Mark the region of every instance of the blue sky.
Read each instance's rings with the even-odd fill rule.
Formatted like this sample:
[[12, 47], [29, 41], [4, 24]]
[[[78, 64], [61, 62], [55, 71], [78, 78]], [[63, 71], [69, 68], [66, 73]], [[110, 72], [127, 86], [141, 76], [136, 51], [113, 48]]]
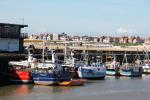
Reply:
[[74, 35], [117, 35], [133, 35], [146, 36], [150, 36], [150, 0], [0, 0], [0, 22], [18, 23], [21, 24], [23, 23], [23, 17], [24, 19], [24, 23], [28, 25], [30, 26], [22, 31], [26, 32], [31, 33], [43, 33], [48, 32], [55, 33], [59, 33], [63, 32]]

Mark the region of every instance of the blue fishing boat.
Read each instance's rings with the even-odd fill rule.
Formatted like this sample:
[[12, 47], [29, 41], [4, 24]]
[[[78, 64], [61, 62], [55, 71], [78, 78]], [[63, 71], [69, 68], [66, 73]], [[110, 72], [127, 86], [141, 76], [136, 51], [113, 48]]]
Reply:
[[[44, 56], [43, 55], [43, 59], [42, 62], [37, 62], [34, 64], [34, 68], [32, 65], [32, 77], [35, 84], [48, 85], [53, 85], [58, 83], [59, 82], [58, 77], [58, 75], [59, 71], [63, 70], [61, 69], [61, 65], [56, 62], [55, 59], [55, 55], [53, 51], [51, 52], [52, 56], [52, 60], [44, 60]], [[44, 55], [44, 53], [42, 54]]]
[[58, 72], [58, 68], [56, 67], [58, 67], [56, 63], [52, 62], [45, 62], [41, 63], [38, 63], [32, 72], [32, 77], [35, 84], [48, 85], [53, 85], [58, 83], [58, 78], [57, 74]]
[[53, 85], [58, 84], [58, 83], [63, 81], [67, 81], [71, 80], [71, 72], [69, 66], [65, 65], [58, 65], [55, 63], [51, 63], [51, 65], [49, 61], [46, 65], [44, 62], [45, 66], [43, 65], [42, 67], [38, 67], [38, 69], [33, 71], [35, 72], [32, 73], [33, 80], [35, 84], [48, 85]]
[[83, 55], [84, 56], [83, 59], [84, 59], [82, 64], [80, 64], [80, 66], [78, 68], [78, 74], [79, 78], [86, 79], [104, 79], [106, 75], [106, 67], [102, 62], [101, 64], [102, 60], [101, 62], [102, 59], [100, 59], [100, 56], [95, 57], [97, 58], [92, 57], [92, 58], [89, 62], [88, 50], [86, 53], [84, 50]]
[[84, 65], [86, 66], [81, 66], [78, 68], [78, 72], [79, 78], [88, 79], [104, 79], [106, 75], [106, 68], [104, 64], [100, 63], [96, 62], [98, 63], [92, 63], [90, 66], [86, 65], [88, 66]]
[[68, 49], [67, 50], [68, 46], [67, 48], [68, 44], [67, 46], [67, 41], [65, 41], [65, 45], [64, 56], [64, 60], [62, 66], [63, 69], [67, 69], [69, 71], [64, 73], [69, 74], [67, 75], [64, 74], [64, 75], [61, 76], [64, 76], [65, 75], [65, 77], [68, 78], [66, 77], [70, 76], [70, 79], [75, 78], [79, 78], [78, 75], [77, 71], [78, 67], [75, 65], [77, 64], [76, 60], [74, 56], [74, 50], [71, 50], [67, 51]]
[[125, 63], [121, 65], [123, 66], [120, 67], [120, 75], [124, 76], [135, 77], [141, 77], [142, 75], [143, 70], [142, 69], [142, 65], [138, 63], [130, 64], [127, 62], [127, 56], [125, 53], [124, 58], [123, 62], [125, 59]]
[[58, 83], [57, 73], [56, 75], [53, 71], [52, 72], [50, 68], [50, 70], [46, 68], [40, 68], [42, 69], [38, 69], [38, 70], [33, 72], [32, 74], [33, 80], [35, 84], [46, 85], [53, 85]]
[[120, 69], [120, 75], [124, 76], [135, 77], [141, 77], [142, 75], [142, 67], [132, 66], [133, 67], [125, 68]]
[[34, 69], [32, 73], [33, 80], [35, 84], [48, 85], [53, 85], [57, 84], [61, 81], [62, 83], [62, 81], [66, 81], [71, 80], [71, 72], [69, 67], [65, 64], [59, 63], [61, 61], [56, 60], [56, 57], [54, 52], [53, 51], [51, 52], [52, 56], [52, 60], [43, 60], [43, 62], [39, 63], [41, 62], [37, 62], [37, 64], [36, 64]]

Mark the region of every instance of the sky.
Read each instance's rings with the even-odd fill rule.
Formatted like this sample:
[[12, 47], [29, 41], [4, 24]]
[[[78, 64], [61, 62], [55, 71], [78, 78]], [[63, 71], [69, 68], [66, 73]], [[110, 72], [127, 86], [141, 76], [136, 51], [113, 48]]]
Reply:
[[30, 34], [37, 33], [60, 33], [64, 32], [70, 35], [84, 35], [97, 36], [102, 35], [117, 36], [132, 35], [130, 36], [136, 35], [146, 37], [146, 36], [150, 36], [150, 0], [0, 0], [0, 22], [7, 23], [27, 24], [29, 28], [24, 28], [22, 32], [26, 32]]

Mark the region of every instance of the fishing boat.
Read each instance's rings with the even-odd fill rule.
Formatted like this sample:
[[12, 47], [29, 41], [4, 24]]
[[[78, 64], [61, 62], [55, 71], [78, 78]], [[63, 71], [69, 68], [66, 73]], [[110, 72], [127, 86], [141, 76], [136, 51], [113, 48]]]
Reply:
[[89, 63], [88, 59], [88, 55], [87, 57], [88, 53], [86, 53], [84, 59], [84, 64], [83, 62], [82, 66], [79, 66], [78, 71], [79, 78], [86, 79], [104, 79], [106, 75], [106, 67], [102, 62], [101, 64], [100, 58], [98, 55], [96, 59], [92, 58], [92, 59]]
[[148, 74], [150, 74], [150, 64], [149, 63], [145, 63], [145, 64], [146, 65], [142, 66], [143, 70], [143, 73]]
[[53, 85], [58, 83], [57, 74], [54, 73], [52, 69], [47, 67], [48, 68], [38, 68], [36, 71], [35, 69], [33, 73], [32, 71], [32, 75], [34, 83], [40, 85]]
[[88, 81], [84, 79], [73, 79], [69, 81], [64, 81], [59, 83], [60, 86], [79, 86], [83, 85]]
[[[71, 62], [70, 64], [70, 59], [65, 59], [62, 64], [58, 63], [58, 60], [55, 60], [55, 55], [53, 51], [53, 49], [51, 53], [52, 55], [52, 61], [45, 61], [44, 59], [44, 55], [43, 58], [43, 62], [37, 65], [36, 68], [37, 68], [32, 74], [33, 79], [35, 84], [50, 85], [58, 84], [59, 82], [70, 81], [72, 77], [71, 74], [72, 74], [72, 70], [74, 63]], [[44, 47], [43, 49], [43, 56], [44, 54]], [[74, 60], [72, 57], [71, 61]], [[65, 54], [66, 56], [66, 53]]]
[[115, 76], [120, 75], [119, 69], [120, 68], [113, 65], [110, 66], [112, 67], [107, 67], [106, 74], [111, 76]]
[[125, 53], [125, 57], [124, 55], [126, 63], [123, 64], [120, 68], [120, 75], [124, 76], [133, 77], [141, 77], [142, 75], [142, 66], [138, 64], [129, 64], [127, 61], [127, 56]]
[[106, 74], [109, 75], [113, 76], [120, 75], [119, 70], [120, 66], [119, 62], [116, 62], [116, 58], [114, 57], [113, 61], [107, 62], [106, 65]]
[[64, 63], [61, 65], [63, 69], [64, 70], [60, 73], [63, 73], [58, 75], [60, 75], [59, 80], [59, 85], [62, 86], [80, 86], [85, 84], [86, 80], [84, 79], [75, 79], [77, 71], [76, 73], [75, 69], [76, 65], [75, 64], [75, 60], [73, 51], [71, 51], [71, 54], [67, 56], [65, 52], [64, 59]]
[[71, 78], [79, 78], [78, 75], [77, 70], [78, 72], [78, 68], [77, 65], [78, 61], [76, 61], [76, 58], [74, 56], [74, 50], [72, 49], [68, 50], [68, 44], [66, 44], [71, 42], [67, 42], [65, 39], [65, 47], [64, 58], [64, 62], [62, 66], [68, 68], [70, 70], [71, 74]]
[[134, 67], [130, 66], [132, 67], [127, 67], [121, 68], [120, 74], [123, 76], [136, 77], [141, 77], [142, 75], [142, 67], [136, 67], [138, 66]]
[[9, 81], [15, 83], [28, 83], [32, 82], [32, 79], [30, 71], [29, 72], [30, 69], [27, 64], [27, 66], [16, 64], [18, 63], [11, 64], [11, 61], [9, 64], [8, 73]]
[[104, 64], [100, 63], [91, 63], [91, 65], [87, 66], [89, 65], [85, 66], [80, 66], [78, 69], [78, 74], [80, 78], [87, 79], [104, 79], [106, 75], [106, 66], [105, 68]]
[[71, 50], [70, 56], [69, 54], [68, 57], [65, 57], [64, 62], [65, 63], [61, 66], [65, 66], [68, 67], [71, 73], [71, 77], [74, 78], [79, 78], [78, 75], [77, 70], [78, 72], [78, 68], [77, 65], [78, 61], [76, 61], [76, 58], [74, 56], [74, 52]]
[[144, 61], [144, 65], [142, 67], [143, 69], [143, 73], [148, 74], [150, 74], [150, 61], [148, 52], [146, 52], [144, 59], [143, 63]]
[[[60, 64], [56, 63], [55, 59], [55, 55], [53, 51], [53, 49], [51, 53], [52, 54], [52, 58], [51, 62], [50, 60], [48, 61], [44, 60], [44, 56], [43, 55], [43, 59], [42, 62], [37, 62], [37, 63], [33, 69], [32, 72], [32, 77], [35, 84], [44, 85], [52, 85], [57, 84], [59, 80], [58, 79], [58, 75], [57, 77], [58, 73], [58, 70], [61, 70]], [[44, 55], [44, 51], [43, 54]]]
[[9, 81], [13, 83], [28, 83], [32, 82], [31, 71], [31, 65], [30, 67], [31, 63], [33, 63], [36, 58], [33, 58], [33, 56], [30, 52], [30, 49], [28, 49], [28, 59], [23, 61], [12, 61], [8, 62], [9, 67], [8, 68], [8, 73]]

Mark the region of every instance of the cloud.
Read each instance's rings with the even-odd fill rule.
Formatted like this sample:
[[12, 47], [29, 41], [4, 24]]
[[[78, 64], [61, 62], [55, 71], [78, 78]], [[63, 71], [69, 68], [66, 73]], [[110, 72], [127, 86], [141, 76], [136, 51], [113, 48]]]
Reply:
[[117, 29], [117, 32], [122, 33], [126, 33], [130, 32], [130, 30], [126, 28], [121, 27]]
[[38, 32], [43, 33], [48, 31], [47, 28], [42, 27], [38, 29]]

